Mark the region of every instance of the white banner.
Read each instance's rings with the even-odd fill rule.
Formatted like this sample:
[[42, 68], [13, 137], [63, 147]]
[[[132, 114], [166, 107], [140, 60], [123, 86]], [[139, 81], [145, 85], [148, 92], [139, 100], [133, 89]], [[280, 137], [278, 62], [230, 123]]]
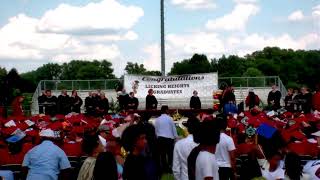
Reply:
[[212, 92], [218, 89], [218, 77], [217, 73], [208, 73], [206, 74], [197, 74], [187, 75], [167, 76], [164, 77], [160, 76], [154, 76], [132, 75], [125, 75], [124, 80], [124, 88], [129, 92], [134, 92], [137, 98], [145, 98], [149, 89], [153, 89], [155, 95], [157, 99], [165, 99], [186, 98], [190, 98], [192, 95], [194, 90], [198, 91], [198, 97], [212, 97]]

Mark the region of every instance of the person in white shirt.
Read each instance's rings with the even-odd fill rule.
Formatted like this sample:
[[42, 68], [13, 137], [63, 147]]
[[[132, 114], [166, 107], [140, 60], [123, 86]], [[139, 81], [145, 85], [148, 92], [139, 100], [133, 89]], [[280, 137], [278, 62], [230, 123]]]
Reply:
[[303, 171], [309, 175], [310, 177], [310, 179], [315, 180], [320, 180], [320, 161], [318, 157], [318, 160], [310, 161], [304, 166]]
[[268, 180], [283, 180], [285, 178], [285, 174], [283, 169], [282, 169], [280, 165], [280, 161], [282, 160], [282, 157], [280, 153], [278, 152], [274, 152], [266, 159], [268, 159], [269, 167], [264, 168], [262, 171], [262, 176]]
[[198, 137], [196, 134], [195, 140], [200, 143], [199, 146], [195, 147], [190, 154], [188, 158], [188, 172], [189, 180], [219, 180], [219, 171], [218, 173], [219, 168], [215, 156], [215, 151], [216, 145], [219, 141], [220, 132], [216, 125], [216, 121], [208, 121], [206, 120], [201, 123], [199, 132]]
[[225, 117], [223, 116], [218, 116], [216, 120], [218, 125], [220, 129], [220, 140], [218, 144], [217, 145], [215, 154], [216, 156], [217, 162], [219, 166], [219, 173], [220, 179], [227, 180], [236, 178], [236, 165], [235, 150], [236, 150], [234, 142], [232, 138], [226, 134], [225, 135], [225, 131], [227, 127], [227, 121]]
[[175, 139], [178, 138], [176, 127], [173, 121], [172, 117], [169, 116], [169, 110], [168, 106], [162, 106], [161, 109], [161, 116], [156, 119], [155, 122], [155, 129], [157, 137], [158, 147], [159, 152], [160, 156], [160, 161], [161, 165], [162, 173], [170, 173], [172, 170], [172, 166], [173, 154]]
[[186, 138], [180, 140], [175, 144], [173, 158], [173, 164], [172, 169], [174, 177], [177, 180], [189, 180], [188, 175], [188, 168], [187, 159], [190, 153], [198, 144], [194, 142], [193, 134], [199, 129], [200, 121], [195, 117], [190, 117], [187, 122], [185, 126], [187, 127], [189, 134]]

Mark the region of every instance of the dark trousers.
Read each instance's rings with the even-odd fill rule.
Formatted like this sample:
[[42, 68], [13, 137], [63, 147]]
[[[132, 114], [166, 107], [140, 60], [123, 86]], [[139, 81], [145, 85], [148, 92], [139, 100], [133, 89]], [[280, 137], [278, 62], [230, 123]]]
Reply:
[[234, 174], [232, 169], [227, 167], [219, 167], [219, 179], [222, 180], [233, 180], [234, 178]]
[[161, 168], [163, 173], [167, 172], [171, 172], [172, 163], [173, 159], [174, 141], [174, 139], [167, 138], [163, 137], [158, 137], [158, 147], [160, 158]]

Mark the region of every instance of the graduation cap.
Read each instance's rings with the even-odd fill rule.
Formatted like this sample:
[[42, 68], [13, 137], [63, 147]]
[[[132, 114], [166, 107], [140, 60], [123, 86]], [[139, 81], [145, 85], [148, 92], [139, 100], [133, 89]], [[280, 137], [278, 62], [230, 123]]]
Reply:
[[23, 136], [14, 135], [10, 137], [5, 140], [10, 143], [15, 143], [23, 139], [25, 137]]
[[262, 123], [258, 128], [256, 132], [258, 132], [256, 133], [268, 139], [270, 139], [276, 131], [276, 128], [273, 127], [265, 123]]

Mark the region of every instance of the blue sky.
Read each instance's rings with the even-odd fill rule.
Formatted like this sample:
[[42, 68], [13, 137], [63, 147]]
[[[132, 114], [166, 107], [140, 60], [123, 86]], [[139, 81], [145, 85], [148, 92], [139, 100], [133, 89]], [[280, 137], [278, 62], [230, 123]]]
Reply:
[[[45, 63], [52, 62], [62, 63], [75, 59], [109, 59], [113, 63], [115, 72], [118, 76], [124, 73], [123, 69], [127, 61], [142, 63], [149, 69], [160, 70], [160, 51], [159, 47], [160, 31], [159, 10], [160, 4], [159, 0], [25, 0], [3, 0], [1, 4], [0, 21], [0, 66], [8, 68], [16, 67], [20, 73], [35, 69]], [[188, 58], [195, 53], [204, 53], [210, 58], [219, 57], [223, 54], [235, 54], [242, 56], [267, 46], [278, 46], [282, 48], [303, 49], [320, 49], [320, 0], [165, 0], [167, 71], [169, 71], [173, 62]]]

